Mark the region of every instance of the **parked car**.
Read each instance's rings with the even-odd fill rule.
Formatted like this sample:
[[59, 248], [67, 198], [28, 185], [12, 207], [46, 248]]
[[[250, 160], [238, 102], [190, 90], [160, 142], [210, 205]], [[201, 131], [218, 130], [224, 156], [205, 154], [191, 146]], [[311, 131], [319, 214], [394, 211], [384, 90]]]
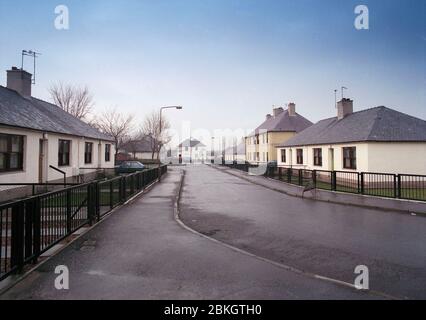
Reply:
[[271, 160], [273, 161], [269, 161], [267, 164], [267, 167], [277, 167], [277, 161], [275, 160]]
[[117, 174], [121, 174], [132, 173], [140, 171], [142, 171], [146, 168], [145, 167], [141, 162], [137, 161], [126, 161], [120, 164], [121, 165], [116, 166], [115, 170]]

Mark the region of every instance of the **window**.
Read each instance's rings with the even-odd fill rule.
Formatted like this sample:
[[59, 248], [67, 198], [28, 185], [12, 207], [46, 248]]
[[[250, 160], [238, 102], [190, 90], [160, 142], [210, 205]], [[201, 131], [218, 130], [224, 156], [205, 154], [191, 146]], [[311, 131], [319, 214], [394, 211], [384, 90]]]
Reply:
[[295, 163], [299, 164], [303, 164], [303, 149], [298, 149], [296, 150], [297, 162]]
[[281, 149], [281, 162], [286, 163], [286, 149]]
[[105, 144], [105, 162], [109, 162], [110, 161], [111, 145], [112, 144]]
[[322, 166], [322, 149], [320, 148], [315, 148], [313, 149], [314, 155], [314, 165], [317, 166]]
[[23, 170], [23, 136], [12, 135], [6, 134], [0, 134], [0, 172], [11, 171]]
[[92, 163], [92, 157], [93, 143], [87, 142], [85, 144], [85, 149], [84, 160], [85, 164], [89, 164]]
[[343, 150], [343, 168], [348, 169], [356, 169], [356, 147], [344, 147]]
[[188, 146], [186, 146], [185, 149], [185, 151], [188, 151]]
[[71, 141], [69, 140], [59, 140], [58, 153], [58, 165], [61, 166], [69, 166], [70, 164], [70, 147]]

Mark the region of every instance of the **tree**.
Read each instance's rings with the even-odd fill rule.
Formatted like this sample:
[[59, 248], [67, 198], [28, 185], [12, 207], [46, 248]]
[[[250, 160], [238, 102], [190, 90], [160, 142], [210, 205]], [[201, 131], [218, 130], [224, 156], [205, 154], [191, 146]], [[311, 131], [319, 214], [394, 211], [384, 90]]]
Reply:
[[93, 105], [93, 97], [89, 91], [88, 86], [82, 87], [77, 87], [70, 85], [65, 85], [61, 82], [51, 86], [49, 90], [51, 97], [54, 103], [65, 111], [71, 114], [79, 119], [85, 119], [92, 109]]
[[112, 136], [115, 142], [116, 150], [116, 155], [117, 155], [119, 148], [125, 143], [130, 140], [130, 135], [133, 128], [133, 122], [134, 118], [133, 115], [125, 115], [120, 113], [115, 109], [110, 109], [102, 113], [101, 116], [92, 120], [91, 125], [97, 128], [104, 133]]
[[152, 156], [153, 160], [156, 153], [157, 157], [157, 160], [159, 160], [159, 155], [161, 150], [163, 146], [170, 142], [171, 138], [168, 134], [168, 129], [170, 129], [170, 124], [168, 120], [163, 115], [160, 119], [160, 111], [154, 111], [145, 117], [141, 130], [141, 134], [149, 139], [151, 148]]

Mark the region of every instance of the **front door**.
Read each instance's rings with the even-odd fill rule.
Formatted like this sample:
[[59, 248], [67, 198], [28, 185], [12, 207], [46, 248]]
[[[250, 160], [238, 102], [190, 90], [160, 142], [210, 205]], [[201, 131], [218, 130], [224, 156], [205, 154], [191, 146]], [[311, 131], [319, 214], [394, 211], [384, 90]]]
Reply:
[[43, 175], [44, 157], [44, 142], [41, 138], [39, 141], [39, 171], [39, 183], [43, 183]]

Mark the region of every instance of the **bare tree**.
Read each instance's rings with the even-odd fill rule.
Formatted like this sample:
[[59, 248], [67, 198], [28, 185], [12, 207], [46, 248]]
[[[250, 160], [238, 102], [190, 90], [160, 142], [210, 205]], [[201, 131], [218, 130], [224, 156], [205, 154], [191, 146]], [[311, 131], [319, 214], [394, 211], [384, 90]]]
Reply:
[[125, 143], [131, 140], [130, 136], [133, 129], [133, 123], [134, 119], [133, 115], [125, 115], [120, 113], [115, 109], [109, 109], [96, 118], [91, 122], [91, 125], [97, 128], [106, 134], [112, 136], [115, 142], [116, 150], [116, 155], [117, 155], [119, 148]]
[[77, 87], [70, 85], [65, 85], [61, 82], [51, 86], [49, 90], [51, 97], [54, 103], [65, 111], [71, 114], [79, 119], [85, 119], [92, 109], [93, 105], [93, 97], [89, 91], [88, 86], [82, 87]]
[[163, 146], [170, 142], [171, 138], [168, 134], [168, 129], [170, 129], [170, 122], [163, 115], [160, 119], [160, 111], [154, 111], [145, 117], [145, 119], [141, 128], [141, 134], [146, 137], [150, 139], [150, 143], [152, 155], [153, 160], [156, 153], [157, 160], [159, 160], [159, 155], [161, 150]]

